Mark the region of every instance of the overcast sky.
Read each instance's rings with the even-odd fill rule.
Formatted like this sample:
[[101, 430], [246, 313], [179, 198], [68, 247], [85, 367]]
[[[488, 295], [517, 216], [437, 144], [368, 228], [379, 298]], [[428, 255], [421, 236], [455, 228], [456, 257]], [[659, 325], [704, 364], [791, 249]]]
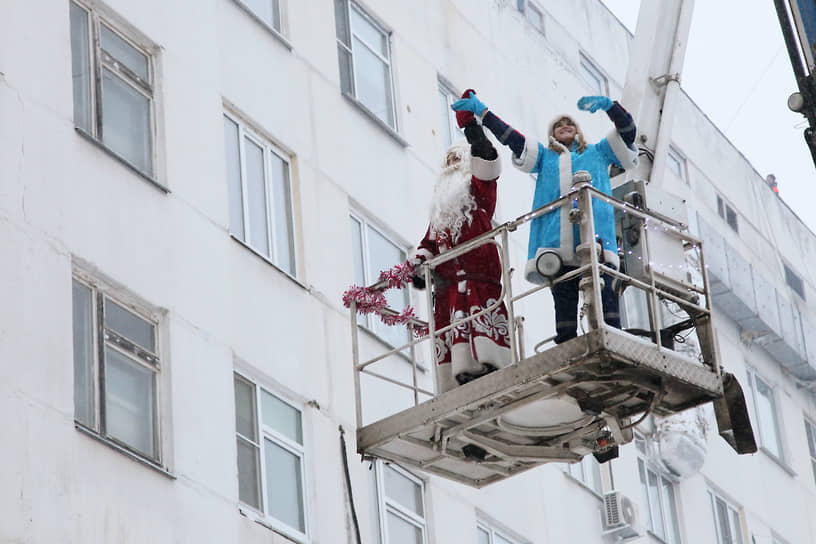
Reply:
[[[781, 197], [812, 230], [816, 233], [816, 170], [802, 135], [806, 125], [804, 116], [790, 111], [786, 104], [788, 96], [797, 89], [774, 6], [773, 0], [696, 0], [681, 82], [686, 92], [764, 178], [769, 172], [776, 175]], [[634, 34], [640, 0], [602, 0]]]

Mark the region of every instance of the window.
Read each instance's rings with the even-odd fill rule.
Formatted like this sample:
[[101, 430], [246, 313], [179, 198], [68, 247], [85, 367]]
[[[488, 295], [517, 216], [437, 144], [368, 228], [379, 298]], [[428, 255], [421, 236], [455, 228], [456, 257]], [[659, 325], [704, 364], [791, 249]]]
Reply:
[[591, 91], [592, 94], [608, 96], [608, 86], [607, 79], [599, 69], [583, 53], [579, 53], [580, 58], [579, 69], [580, 75], [583, 80]]
[[[354, 266], [354, 283], [361, 286], [370, 285], [378, 281], [380, 272], [406, 261], [406, 251], [387, 237], [379, 230], [359, 216], [351, 215], [350, 219]], [[402, 345], [409, 341], [407, 328], [400, 326], [387, 327], [376, 315], [358, 316], [358, 324], [363, 325], [394, 347]], [[388, 307], [401, 312], [409, 303], [407, 289], [390, 289], [385, 292]]]
[[637, 434], [635, 438], [636, 449], [638, 453], [638, 469], [641, 486], [642, 508], [646, 515], [648, 530], [667, 544], [681, 544], [674, 484], [656, 462], [657, 453], [654, 449], [654, 444]]
[[236, 0], [236, 3], [257, 17], [263, 23], [279, 34], [282, 34], [282, 25], [281, 0]]
[[716, 537], [716, 544], [743, 544], [740, 516], [738, 508], [734, 506], [718, 495], [709, 489], [708, 493], [711, 505]]
[[803, 282], [801, 278], [795, 273], [785, 264], [783, 263], [785, 274], [786, 281], [789, 286], [803, 299], [805, 299], [805, 295]]
[[336, 30], [342, 92], [354, 99], [391, 128], [396, 130], [396, 124], [394, 106], [389, 33], [350, 0], [335, 0]]
[[804, 421], [809, 450], [810, 457], [814, 482], [816, 485], [816, 423], [806, 419]]
[[427, 523], [425, 518], [424, 487], [422, 480], [398, 466], [377, 461], [369, 464], [369, 497], [372, 508], [372, 541], [378, 544], [426, 544]]
[[738, 225], [737, 215], [734, 209], [724, 201], [722, 197], [718, 195], [717, 198], [717, 203], [718, 213], [721, 218], [725, 219], [727, 223], [735, 232], [739, 232]]
[[760, 445], [768, 452], [778, 459], [783, 461], [783, 452], [773, 390], [764, 380], [754, 373], [749, 371], [748, 376], [754, 403], [754, 409], [756, 416], [756, 422], [755, 427], [758, 431]]
[[104, 290], [86, 281], [74, 278], [72, 284], [74, 379], [74, 417], [77, 423], [93, 434], [145, 459], [156, 462], [160, 461], [158, 410], [158, 379], [160, 368], [157, 327], [156, 321], [146, 313], [115, 299]]
[[442, 136], [443, 142], [446, 150], [450, 147], [454, 140], [463, 137], [463, 131], [459, 128], [456, 120], [455, 113], [450, 107], [458, 98], [455, 92], [446, 85], [440, 81], [438, 87], [441, 114]]
[[540, 8], [528, 0], [525, 12], [525, 16], [532, 26], [541, 33], [544, 34], [545, 29], [544, 24], [544, 17]]
[[600, 470], [600, 466], [593, 456], [587, 455], [581, 461], [576, 463], [566, 464], [566, 472], [575, 479], [581, 482], [598, 494], [602, 494], [603, 490]]
[[497, 530], [485, 523], [480, 521], [477, 526], [477, 544], [520, 544], [517, 540], [513, 539]]
[[674, 147], [670, 146], [667, 155], [667, 164], [668, 168], [674, 175], [688, 185], [688, 180], [686, 174], [686, 159]]
[[307, 512], [304, 487], [305, 471], [302, 417], [301, 410], [237, 373], [234, 377], [235, 415], [239, 488], [239, 500], [264, 515], [263, 521], [284, 533], [302, 540], [307, 539]]
[[75, 126], [147, 177], [154, 176], [155, 92], [153, 59], [148, 49], [114, 26], [94, 9], [89, 9], [75, 2], [70, 2], [70, 18], [74, 116]]
[[293, 217], [289, 158], [270, 143], [251, 131], [234, 117], [224, 114], [224, 129], [230, 224], [231, 234], [291, 276], [295, 276], [295, 259]]

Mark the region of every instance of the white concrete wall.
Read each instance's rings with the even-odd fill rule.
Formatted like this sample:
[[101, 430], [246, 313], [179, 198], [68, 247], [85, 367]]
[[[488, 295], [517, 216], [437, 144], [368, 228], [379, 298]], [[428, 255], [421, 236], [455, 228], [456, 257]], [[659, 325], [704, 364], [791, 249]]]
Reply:
[[[291, 51], [231, 0], [174, 2], [109, 0], [110, 8], [160, 47], [161, 161], [158, 179], [172, 191], [163, 193], [73, 131], [68, 0], [3, 2], [0, 32], [0, 274], [0, 397], [2, 461], [0, 472], [0, 542], [288, 542], [286, 538], [243, 517], [238, 510], [232, 371], [238, 369], [303, 407], [308, 472], [306, 486], [312, 542], [353, 542], [339, 448], [338, 425], [345, 427], [352, 451], [355, 416], [348, 316], [339, 298], [353, 280], [348, 223], [349, 206], [368, 214], [402, 244], [414, 244], [424, 232], [430, 193], [442, 149], [436, 77], [477, 89], [484, 103], [530, 138], [543, 138], [547, 122], [587, 92], [577, 72], [581, 49], [609, 76], [610, 95], [620, 96], [631, 36], [597, 0], [545, 5], [545, 37], [524, 21], [513, 0], [396, 2], [367, 0], [362, 4], [390, 27], [400, 143], [340, 94], [332, 2], [288, 0], [286, 20]], [[75, 265], [161, 311], [163, 458], [172, 478], [143, 466], [73, 428], [70, 279]], [[816, 418], [813, 396], [798, 388], [763, 351], [744, 346], [728, 316], [717, 315], [724, 362], [743, 381], [748, 363], [778, 388], [787, 464], [794, 476], [765, 454], [739, 458], [716, 435], [709, 440], [710, 455], [702, 473], [678, 484], [684, 542], [712, 542], [713, 525], [704, 489], [711, 484], [743, 508], [748, 531], [763, 543], [772, 529], [792, 543], [816, 542], [816, 493], [801, 421], [804, 413]], [[426, 477], [430, 544], [474, 543], [476, 519], [486, 519], [529, 543], [600, 542], [599, 497], [552, 465], [478, 491], [434, 477]], [[692, 187], [683, 190], [694, 208], [717, 220], [715, 188], [738, 207], [745, 230], [728, 240], [784, 287], [783, 269], [764, 257], [775, 246], [806, 280], [809, 308], [816, 296], [808, 271], [816, 264], [816, 237], [762, 186], [762, 180], [688, 100], [675, 123], [675, 145], [688, 156]], [[295, 282], [229, 238], [221, 113], [227, 107], [292, 155], [299, 273]], [[500, 182], [497, 221], [508, 221], [529, 210], [533, 186], [529, 177], [510, 168], [507, 149], [499, 150], [506, 167]], [[546, 291], [525, 307], [528, 348], [554, 330], [550, 298]], [[633, 445], [611, 464], [616, 488], [637, 500], [640, 495]], [[369, 507], [364, 468], [351, 456], [351, 475], [364, 534]], [[528, 288], [520, 276], [526, 253], [526, 229], [513, 235], [514, 290]], [[596, 140], [611, 128], [603, 115], [576, 114], [588, 137]], [[376, 404], [393, 397], [387, 390], [371, 394]]]

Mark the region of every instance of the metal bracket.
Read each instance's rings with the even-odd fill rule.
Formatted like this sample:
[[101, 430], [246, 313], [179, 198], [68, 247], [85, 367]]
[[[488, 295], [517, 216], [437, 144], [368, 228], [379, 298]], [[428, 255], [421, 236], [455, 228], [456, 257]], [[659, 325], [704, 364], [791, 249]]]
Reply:
[[680, 73], [675, 73], [671, 74], [667, 73], [662, 75], [655, 78], [649, 77], [649, 81], [653, 88], [657, 91], [662, 87], [666, 86], [670, 81], [674, 81], [680, 84]]

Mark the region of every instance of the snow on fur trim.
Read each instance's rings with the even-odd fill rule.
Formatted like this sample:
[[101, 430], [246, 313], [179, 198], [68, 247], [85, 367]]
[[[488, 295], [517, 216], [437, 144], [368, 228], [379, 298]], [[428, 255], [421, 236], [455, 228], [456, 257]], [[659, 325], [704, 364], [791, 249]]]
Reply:
[[638, 164], [638, 153], [636, 148], [627, 146], [616, 130], [612, 130], [607, 137], [607, 140], [613, 152], [624, 170], [629, 170], [636, 167]]
[[498, 178], [501, 172], [501, 163], [499, 158], [492, 160], [488, 160], [473, 156], [471, 159], [471, 172], [473, 176], [481, 180], [489, 181]]
[[538, 142], [532, 141], [529, 139], [525, 139], [525, 148], [520, 157], [512, 154], [512, 162], [515, 167], [520, 170], [529, 173], [534, 169], [539, 157], [539, 146]]

